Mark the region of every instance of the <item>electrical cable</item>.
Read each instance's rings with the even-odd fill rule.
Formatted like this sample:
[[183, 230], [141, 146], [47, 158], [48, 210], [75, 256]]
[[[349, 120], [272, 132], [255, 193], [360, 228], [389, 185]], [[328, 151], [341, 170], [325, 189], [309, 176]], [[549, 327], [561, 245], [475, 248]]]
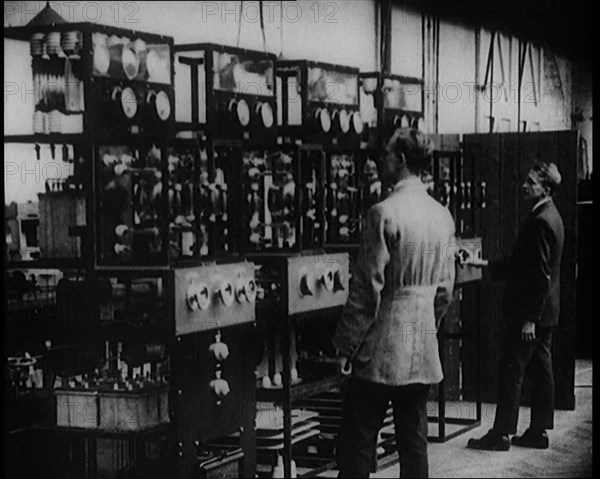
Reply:
[[264, 21], [264, 15], [262, 2], [259, 2], [260, 21], [260, 25], [262, 34], [263, 42], [263, 48], [266, 55], [267, 52], [266, 39]]
[[239, 48], [241, 36], [241, 30], [243, 15], [243, 5], [244, 1], [242, 0], [241, 0], [240, 5], [240, 13], [238, 25], [238, 29], [236, 46]]

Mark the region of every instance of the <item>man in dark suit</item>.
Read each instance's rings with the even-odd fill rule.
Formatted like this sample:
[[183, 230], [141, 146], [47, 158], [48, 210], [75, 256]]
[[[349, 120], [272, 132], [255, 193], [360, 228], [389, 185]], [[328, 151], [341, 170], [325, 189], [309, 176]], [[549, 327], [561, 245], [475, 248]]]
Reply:
[[[526, 372], [530, 378], [532, 385], [531, 420], [529, 429], [521, 436], [512, 437], [512, 445], [542, 449], [548, 448], [549, 443], [546, 429], [553, 428], [554, 384], [551, 353], [552, 329], [559, 322], [560, 269], [564, 238], [563, 222], [552, 198], [562, 179], [556, 165], [537, 162], [529, 172], [522, 188], [523, 198], [532, 205], [532, 210], [522, 227], [510, 258], [489, 263], [491, 278], [507, 280], [503, 308], [507, 328], [502, 356], [499, 367], [498, 400], [494, 427], [482, 438], [469, 440], [468, 448], [487, 450], [509, 450], [510, 446], [508, 436], [516, 433], [523, 380]], [[476, 260], [471, 263], [482, 267], [488, 265], [487, 260]]]

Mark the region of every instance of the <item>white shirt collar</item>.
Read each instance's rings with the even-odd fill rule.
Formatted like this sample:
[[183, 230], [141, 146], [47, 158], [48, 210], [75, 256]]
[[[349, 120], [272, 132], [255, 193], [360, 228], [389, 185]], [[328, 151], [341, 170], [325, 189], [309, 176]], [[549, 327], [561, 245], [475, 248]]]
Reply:
[[552, 198], [549, 196], [546, 197], [538, 201], [534, 206], [531, 211], [532, 212], [533, 212], [545, 203], [549, 202]]
[[424, 187], [424, 186], [419, 176], [409, 176], [408, 178], [401, 180], [393, 186], [392, 191], [396, 191], [404, 186], [409, 185], [420, 185]]

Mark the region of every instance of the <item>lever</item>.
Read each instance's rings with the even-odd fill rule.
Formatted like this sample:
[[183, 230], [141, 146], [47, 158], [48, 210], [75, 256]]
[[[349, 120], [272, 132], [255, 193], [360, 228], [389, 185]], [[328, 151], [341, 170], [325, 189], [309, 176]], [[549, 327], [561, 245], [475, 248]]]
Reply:
[[323, 274], [321, 278], [321, 281], [326, 290], [331, 291], [333, 291], [334, 285], [334, 274], [332, 269], [327, 269]]
[[333, 275], [333, 292], [342, 291], [345, 289], [344, 282], [345, 284], [345, 275], [339, 268], [334, 270]]
[[314, 294], [312, 289], [311, 280], [310, 274], [306, 272], [301, 276], [300, 283], [300, 290], [303, 296], [311, 296]]

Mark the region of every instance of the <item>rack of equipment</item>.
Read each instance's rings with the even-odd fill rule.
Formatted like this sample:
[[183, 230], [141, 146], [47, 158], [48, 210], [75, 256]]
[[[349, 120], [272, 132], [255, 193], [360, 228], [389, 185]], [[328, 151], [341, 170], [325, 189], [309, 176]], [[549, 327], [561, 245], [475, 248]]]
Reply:
[[[25, 396], [25, 390], [44, 389], [50, 405], [49, 421], [33, 426], [67, 447], [57, 449], [58, 475], [94, 476], [99, 473], [129, 477], [164, 477], [164, 471], [177, 471], [178, 477], [187, 478], [206, 471], [227, 470], [236, 477], [255, 474], [255, 382], [250, 338], [254, 331], [256, 288], [254, 265], [234, 256], [233, 239], [227, 240], [230, 206], [224, 172], [217, 167], [210, 143], [198, 138], [175, 138], [174, 44], [172, 38], [87, 23], [60, 22], [48, 6], [43, 16], [28, 26], [5, 29], [5, 36], [15, 43], [15, 55], [28, 50], [36, 92], [31, 131], [4, 138], [17, 159], [58, 166], [59, 174], [37, 185], [26, 184], [31, 202], [28, 207], [10, 206], [11, 239], [5, 251], [15, 296], [11, 301], [13, 323], [21, 326], [23, 317], [35, 316], [37, 335], [11, 356], [16, 401]], [[236, 431], [240, 434], [235, 451], [223, 452], [212, 443]], [[122, 460], [105, 463], [106, 455], [117, 450]]]

